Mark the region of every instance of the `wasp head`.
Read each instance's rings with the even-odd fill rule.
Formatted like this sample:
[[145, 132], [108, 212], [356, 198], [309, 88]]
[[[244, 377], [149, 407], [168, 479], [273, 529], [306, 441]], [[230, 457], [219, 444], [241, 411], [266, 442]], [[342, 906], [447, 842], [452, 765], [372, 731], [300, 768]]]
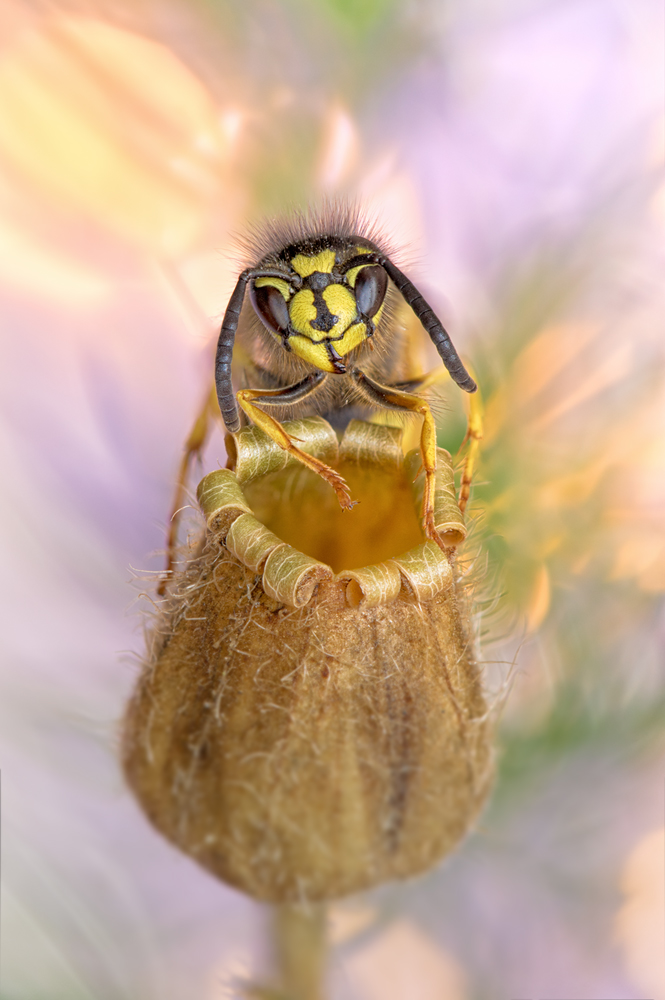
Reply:
[[254, 308], [261, 321], [286, 348], [324, 372], [340, 374], [346, 371], [345, 357], [373, 334], [381, 315], [389, 277], [382, 266], [371, 263], [345, 267], [350, 260], [354, 264], [359, 256], [374, 253], [371, 247], [346, 243], [337, 247], [327, 246], [321, 249], [298, 245], [284, 251], [284, 277], [276, 277], [273, 268], [269, 276], [257, 276], [250, 283], [250, 297]]

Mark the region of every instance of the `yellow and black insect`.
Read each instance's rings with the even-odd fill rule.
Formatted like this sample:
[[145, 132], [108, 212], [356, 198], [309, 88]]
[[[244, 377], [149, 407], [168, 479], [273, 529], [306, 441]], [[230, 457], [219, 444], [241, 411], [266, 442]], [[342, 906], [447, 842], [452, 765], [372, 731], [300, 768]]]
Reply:
[[[225, 313], [217, 346], [215, 373], [217, 396], [224, 423], [232, 434], [241, 428], [236, 402], [251, 421], [288, 452], [331, 484], [343, 508], [353, 506], [346, 484], [336, 471], [301, 451], [267, 409], [319, 413], [339, 425], [363, 411], [384, 408], [420, 413], [424, 418], [421, 440], [421, 455], [426, 478], [423, 519], [426, 536], [439, 542], [433, 519], [433, 491], [436, 462], [436, 429], [428, 403], [416, 393], [422, 380], [390, 383], [395, 353], [390, 344], [391, 330], [390, 316], [384, 316], [389, 279], [425, 327], [452, 379], [468, 393], [478, 388], [466, 370], [442, 324], [408, 277], [396, 266], [380, 243], [366, 235], [367, 226], [351, 210], [335, 210], [319, 218], [297, 217], [290, 226], [270, 230], [265, 234], [272, 245], [255, 264], [246, 268], [239, 277]], [[232, 381], [232, 353], [248, 285], [250, 302], [261, 324], [254, 323], [249, 334], [258, 339], [251, 350], [255, 377], [263, 385], [234, 392]]]
[[[337, 471], [301, 450], [278, 421], [319, 414], [340, 430], [350, 421], [384, 408], [423, 416], [420, 446], [425, 482], [422, 516], [425, 536], [444, 548], [434, 524], [434, 480], [436, 468], [436, 428], [428, 402], [419, 394], [432, 380], [431, 374], [414, 379], [408, 368], [404, 335], [393, 319], [399, 292], [427, 331], [452, 379], [466, 392], [475, 393], [477, 386], [465, 368], [439, 319], [408, 277], [392, 262], [393, 253], [358, 210], [348, 205], [328, 205], [319, 213], [299, 214], [284, 222], [270, 222], [250, 235], [245, 244], [248, 262], [238, 279], [224, 314], [215, 360], [215, 391], [227, 431], [238, 432], [243, 414], [293, 457], [329, 482], [344, 509], [354, 506], [346, 483]], [[188, 461], [205, 441], [207, 420], [205, 409], [193, 430], [182, 465], [177, 509], [183, 494]], [[242, 384], [236, 391], [233, 384], [232, 363], [236, 342], [243, 353]], [[175, 543], [176, 521], [171, 522], [170, 554]], [[465, 503], [469, 483], [463, 481], [461, 498]]]

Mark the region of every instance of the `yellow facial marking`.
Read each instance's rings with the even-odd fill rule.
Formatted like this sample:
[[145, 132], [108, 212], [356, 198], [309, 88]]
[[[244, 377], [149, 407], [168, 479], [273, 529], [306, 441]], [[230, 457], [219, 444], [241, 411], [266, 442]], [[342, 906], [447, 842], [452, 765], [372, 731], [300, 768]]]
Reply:
[[[369, 265], [359, 265], [358, 267], [354, 267], [346, 273], [346, 278], [351, 287], [355, 287], [355, 282], [360, 271], [363, 267]], [[369, 254], [374, 252], [368, 248], [358, 246], [353, 248], [354, 252], [352, 256], [356, 256], [360, 254]]]
[[366, 265], [360, 265], [349, 270], [346, 274], [346, 279], [353, 289], [354, 288], [358, 274]]
[[372, 319], [375, 329], [377, 328], [384, 310], [385, 306], [385, 301], [380, 307], [377, 312]]
[[257, 278], [254, 283], [256, 287], [263, 287], [268, 286], [276, 288], [282, 295], [287, 302], [291, 295], [291, 288], [288, 282], [279, 278], [265, 277], [263, 278]]
[[331, 339], [341, 336], [348, 326], [356, 320], [357, 310], [355, 298], [348, 288], [340, 284], [333, 284], [323, 289], [322, 296], [331, 314], [337, 316], [338, 320], [325, 336]]
[[[310, 337], [314, 332], [310, 325], [316, 318], [317, 312], [314, 302], [314, 294], [310, 289], [305, 289], [297, 292], [290, 301], [289, 312], [292, 327], [304, 336]], [[326, 334], [322, 332], [321, 337], [325, 338]]]
[[335, 252], [332, 250], [323, 250], [319, 254], [312, 256], [308, 256], [303, 254], [299, 254], [290, 261], [290, 265], [297, 274], [304, 278], [309, 276], [316, 272], [331, 273], [335, 263]]
[[310, 325], [317, 319], [317, 311], [314, 302], [314, 293], [307, 288], [296, 293], [290, 301], [289, 312], [292, 328], [315, 343], [340, 337], [356, 318], [357, 310], [355, 298], [349, 289], [339, 284], [332, 284], [322, 291], [323, 298], [331, 314], [339, 317], [330, 331], [318, 330]]
[[344, 356], [357, 347], [367, 338], [367, 331], [365, 323], [361, 322], [353, 325], [348, 328], [342, 338], [334, 343], [334, 347], [338, 354]]
[[310, 363], [320, 370], [334, 373], [334, 368], [324, 344], [320, 343], [314, 343], [306, 336], [295, 335], [288, 338], [288, 343], [294, 353]]

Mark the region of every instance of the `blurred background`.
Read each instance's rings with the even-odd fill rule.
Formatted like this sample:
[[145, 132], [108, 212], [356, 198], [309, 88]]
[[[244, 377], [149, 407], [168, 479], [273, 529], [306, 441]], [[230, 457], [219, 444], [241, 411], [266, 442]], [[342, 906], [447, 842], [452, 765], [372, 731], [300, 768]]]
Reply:
[[[663, 5], [659, 0], [104, 0], [65, 3], [4, 1], [0, 14], [0, 292], [3, 316], [3, 656], [1, 709], [3, 801], [2, 1000], [223, 1000], [244, 976], [259, 977], [268, 957], [262, 908], [211, 878], [154, 834], [125, 790], [117, 764], [118, 725], [142, 651], [141, 594], [161, 567], [166, 522], [183, 441], [209, 387], [213, 339], [238, 269], [233, 239], [249, 221], [335, 194], [356, 196], [379, 219], [479, 377], [486, 406], [486, 434], [472, 508], [476, 532], [470, 550], [489, 686], [502, 698], [496, 791], [475, 832], [456, 855], [427, 877], [333, 907], [332, 1000], [497, 1000], [514, 998], [665, 999], [664, 916], [665, 521]], [[447, 388], [440, 443], [456, 451], [465, 432], [462, 394]], [[225, 461], [219, 432], [206, 451], [205, 469]], [[423, 343], [423, 364], [436, 359]]]

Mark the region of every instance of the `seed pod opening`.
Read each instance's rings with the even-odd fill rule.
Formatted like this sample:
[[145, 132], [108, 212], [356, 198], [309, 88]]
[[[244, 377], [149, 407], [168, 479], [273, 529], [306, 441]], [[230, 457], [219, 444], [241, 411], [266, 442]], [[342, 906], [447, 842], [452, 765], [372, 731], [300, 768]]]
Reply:
[[[398, 431], [353, 421], [341, 442], [336, 464], [362, 503], [351, 512], [337, 511], [330, 489], [319, 478], [279, 455], [252, 430], [235, 434], [236, 473], [211, 473], [198, 492], [208, 527], [198, 554], [189, 561], [153, 631], [151, 652], [126, 715], [123, 748], [125, 774], [149, 818], [161, 832], [214, 874], [258, 899], [276, 902], [332, 899], [393, 879], [419, 874], [437, 863], [465, 834], [487, 795], [491, 774], [490, 730], [463, 590], [450, 558], [421, 536], [411, 461], [402, 457]], [[441, 453], [436, 514], [463, 537], [464, 524], [454, 501], [449, 455]], [[298, 422], [299, 446], [330, 457], [334, 433], [320, 417]], [[243, 439], [249, 435], [248, 460], [243, 463]]]

